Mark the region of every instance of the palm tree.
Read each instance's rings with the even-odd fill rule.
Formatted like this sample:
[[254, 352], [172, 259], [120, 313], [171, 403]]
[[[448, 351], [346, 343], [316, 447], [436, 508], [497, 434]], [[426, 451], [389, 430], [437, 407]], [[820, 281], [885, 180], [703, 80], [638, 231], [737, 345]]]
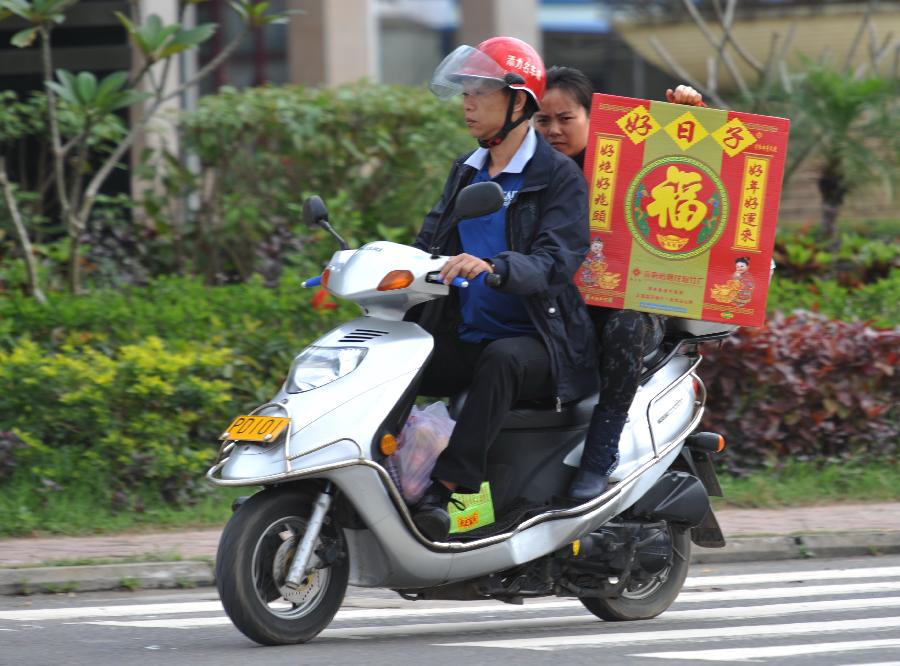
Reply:
[[898, 155], [900, 151], [900, 105], [898, 101], [897, 81], [878, 76], [862, 78], [807, 61], [805, 71], [797, 76], [791, 91], [784, 99], [787, 106], [785, 113], [792, 121], [789, 160], [785, 175], [786, 181], [801, 164], [814, 163], [818, 174], [817, 182], [822, 202], [822, 231], [832, 251], [836, 251], [840, 243], [837, 222], [845, 198], [849, 193], [879, 182], [890, 192], [898, 176]]

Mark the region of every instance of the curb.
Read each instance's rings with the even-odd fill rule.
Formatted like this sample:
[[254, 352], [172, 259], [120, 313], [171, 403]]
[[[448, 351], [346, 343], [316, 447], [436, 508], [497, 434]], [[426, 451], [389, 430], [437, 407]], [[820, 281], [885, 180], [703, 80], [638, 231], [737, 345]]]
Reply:
[[[214, 585], [214, 565], [204, 561], [164, 562], [0, 569], [0, 595], [22, 595], [119, 590], [158, 589], [182, 589]], [[726, 547], [719, 549], [696, 548], [692, 551], [691, 564], [754, 562], [817, 558], [828, 558], [900, 554], [900, 532], [854, 532], [841, 534], [822, 534], [791, 536], [738, 537], [729, 539]]]
[[[725, 563], [801, 559], [805, 556], [803, 550], [797, 543], [799, 537], [783, 536], [767, 536], [763, 537], [726, 538], [726, 546], [722, 548], [692, 548], [691, 564], [714, 563]], [[900, 545], [900, 537], [897, 544]]]
[[791, 536], [741, 537], [728, 539], [725, 549], [697, 549], [692, 552], [691, 563], [724, 563], [819, 558], [831, 558], [861, 556], [874, 556], [900, 553], [900, 532], [856, 532], [840, 534], [818, 534]]
[[0, 569], [0, 595], [28, 595], [40, 593], [56, 593], [169, 588], [189, 588], [214, 585], [213, 566], [207, 562], [193, 561], [155, 562], [141, 563]]

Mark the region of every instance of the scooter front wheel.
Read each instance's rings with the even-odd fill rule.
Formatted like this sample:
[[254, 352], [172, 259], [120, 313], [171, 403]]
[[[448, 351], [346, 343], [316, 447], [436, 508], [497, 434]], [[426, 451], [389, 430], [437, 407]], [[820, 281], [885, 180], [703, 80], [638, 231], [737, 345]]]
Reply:
[[311, 640], [329, 624], [343, 601], [349, 576], [349, 567], [342, 531], [332, 516], [327, 517], [314, 549], [313, 562], [317, 566], [295, 590], [285, 584], [285, 578], [297, 548], [306, 530], [307, 519], [312, 509], [312, 495], [295, 489], [262, 490], [242, 504], [231, 517], [221, 537], [216, 560], [216, 584], [225, 611], [237, 628], [250, 639], [267, 646], [302, 643]]
[[585, 597], [579, 599], [584, 606], [596, 616], [607, 621], [628, 621], [650, 619], [667, 610], [679, 595], [688, 573], [691, 548], [690, 530], [668, 525], [672, 551], [671, 564], [662, 572], [650, 581], [628, 585], [619, 597], [606, 599]]

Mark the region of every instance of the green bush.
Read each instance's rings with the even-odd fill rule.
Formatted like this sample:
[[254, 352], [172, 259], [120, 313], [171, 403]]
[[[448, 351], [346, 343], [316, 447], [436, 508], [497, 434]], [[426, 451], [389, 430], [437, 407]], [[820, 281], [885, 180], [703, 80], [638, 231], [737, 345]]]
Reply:
[[888, 276], [858, 287], [848, 287], [837, 280], [814, 277], [807, 281], [798, 281], [784, 278], [777, 270], [769, 290], [767, 309], [771, 313], [778, 312], [788, 313], [798, 310], [807, 310], [821, 313], [832, 319], [847, 321], [859, 320], [877, 328], [891, 328], [900, 325], [900, 310], [897, 306], [897, 296], [900, 292], [900, 269], [892, 269]]
[[197, 342], [175, 352], [157, 337], [149, 337], [139, 344], [122, 345], [111, 356], [90, 348], [66, 344], [55, 354], [50, 354], [26, 336], [7, 352], [0, 352], [0, 430], [13, 432], [26, 444], [14, 451], [16, 471], [13, 475], [26, 473], [36, 479], [64, 486], [73, 482], [94, 486], [99, 479], [113, 491], [152, 486], [172, 500], [210, 459], [216, 436], [231, 415], [232, 401], [228, 376], [234, 362], [231, 350]]
[[900, 312], [896, 307], [896, 294], [900, 293], [900, 247], [896, 242], [896, 235], [900, 229], [900, 220], [857, 228], [867, 233], [844, 232], [839, 252], [834, 254], [825, 250], [826, 242], [813, 230], [806, 228], [780, 230], [775, 246], [774, 257], [777, 267], [770, 287], [767, 308], [770, 314], [776, 312], [789, 313], [799, 309], [819, 312], [832, 319], [847, 321], [859, 320], [877, 328], [891, 328], [900, 324]]
[[820, 314], [801, 312], [788, 316], [776, 314], [763, 329], [743, 328], [716, 349], [706, 349], [700, 371], [710, 393], [702, 427], [722, 433], [730, 444], [723, 461], [734, 472], [804, 460], [828, 460], [870, 462], [896, 458], [900, 448], [900, 375], [897, 371], [900, 327], [878, 331], [860, 322], [833, 321]]
[[[293, 357], [314, 338], [358, 310], [346, 304], [335, 309], [316, 309], [310, 304], [316, 292], [300, 287], [300, 277], [288, 276], [275, 288], [266, 288], [258, 278], [244, 284], [205, 288], [198, 278], [164, 278], [144, 288], [99, 291], [77, 299], [53, 292], [45, 308], [23, 295], [0, 300], [0, 488], [34, 487], [36, 495], [53, 499], [57, 490], [95, 493], [101, 505], [124, 508], [144, 499], [186, 502], [209, 487], [201, 479], [217, 447], [216, 437], [233, 417], [267, 400], [277, 390]], [[23, 514], [18, 528], [4, 523], [19, 520], [13, 513], [0, 520], [0, 533], [27, 529], [28, 516]]]
[[[306, 231], [299, 225], [304, 198], [319, 193], [330, 209], [332, 222], [353, 246], [382, 238], [410, 243], [425, 214], [438, 199], [453, 157], [474, 146], [462, 122], [460, 106], [439, 101], [426, 89], [358, 83], [336, 88], [285, 86], [237, 90], [229, 87], [201, 99], [197, 109], [181, 118], [182, 145], [199, 156], [203, 172], [200, 179], [181, 168], [169, 174], [162, 194], [146, 193], [145, 204], [164, 236], [156, 257], [193, 257], [194, 269], [216, 282], [225, 277], [245, 279], [256, 272], [271, 279], [277, 276], [280, 261], [302, 254], [324, 260], [333, 248], [305, 245]], [[184, 229], [174, 229], [170, 202], [186, 195], [196, 195], [201, 205], [184, 220]], [[170, 234], [180, 233], [180, 247], [176, 247]]]
[[100, 290], [78, 299], [59, 293], [48, 294], [49, 303], [43, 307], [23, 295], [0, 299], [0, 348], [13, 349], [20, 337], [27, 334], [47, 351], [58, 351], [66, 344], [85, 346], [112, 355], [121, 345], [140, 342], [149, 336], [159, 336], [176, 349], [185, 343], [203, 342], [232, 349], [254, 375], [269, 379], [278, 378], [290, 360], [312, 337], [334, 325], [338, 318], [347, 318], [359, 311], [356, 306], [345, 302], [336, 310], [315, 309], [311, 304], [314, 291], [300, 287], [304, 276], [289, 274], [274, 288], [265, 287], [259, 277], [245, 284], [226, 285], [213, 288], [205, 286], [199, 278], [162, 277], [145, 287], [131, 287], [120, 290]]
[[776, 274], [796, 281], [807, 282], [826, 275], [847, 287], [858, 287], [870, 284], [888, 276], [892, 269], [900, 268], [900, 248], [895, 241], [900, 229], [900, 221], [893, 221], [890, 225], [884, 224], [885, 231], [893, 227], [893, 232], [882, 235], [878, 233], [864, 235], [848, 231], [841, 235], [841, 244], [837, 254], [827, 251], [827, 243], [818, 232], [805, 228], [779, 231], [773, 256], [777, 266]]

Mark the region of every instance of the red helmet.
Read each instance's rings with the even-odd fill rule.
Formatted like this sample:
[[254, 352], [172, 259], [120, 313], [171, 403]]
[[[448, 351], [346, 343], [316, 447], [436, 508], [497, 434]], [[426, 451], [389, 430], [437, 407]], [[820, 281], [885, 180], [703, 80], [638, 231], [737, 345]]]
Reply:
[[542, 99], [546, 85], [546, 70], [542, 59], [535, 49], [525, 42], [516, 38], [499, 36], [491, 38], [480, 43], [477, 49], [499, 64], [507, 73], [507, 78], [514, 78], [517, 74], [521, 79], [520, 83], [509, 83], [510, 88], [528, 91], [538, 107]]
[[542, 59], [530, 45], [516, 38], [500, 36], [485, 40], [475, 48], [464, 45], [457, 48], [445, 58], [435, 71], [429, 86], [433, 93], [440, 98], [446, 99], [462, 92], [466, 82], [478, 81], [488, 91], [505, 87], [526, 91], [534, 100], [535, 106], [539, 106], [546, 86], [546, 72]]

